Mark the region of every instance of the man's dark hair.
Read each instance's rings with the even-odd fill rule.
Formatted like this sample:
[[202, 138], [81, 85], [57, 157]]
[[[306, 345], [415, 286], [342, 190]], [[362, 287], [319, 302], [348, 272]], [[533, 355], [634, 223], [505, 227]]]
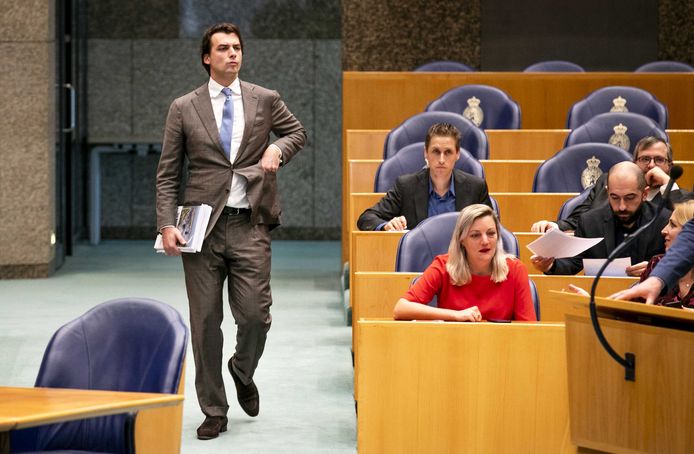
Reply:
[[461, 134], [459, 130], [454, 126], [448, 123], [439, 123], [431, 126], [428, 131], [425, 140], [425, 150], [428, 150], [429, 145], [432, 137], [436, 136], [443, 137], [451, 137], [455, 140], [456, 151], [460, 146], [460, 142]]
[[240, 31], [238, 27], [231, 23], [218, 23], [210, 27], [204, 32], [201, 43], [201, 61], [203, 66], [209, 75], [210, 73], [210, 65], [205, 63], [204, 60], [205, 55], [210, 54], [211, 48], [211, 37], [216, 33], [235, 34], [237, 35], [241, 46], [241, 50], [243, 51], [243, 39]]
[[671, 164], [673, 160], [673, 155], [671, 146], [668, 142], [660, 138], [652, 136], [646, 136], [638, 141], [634, 149], [633, 156], [633, 161], [636, 162], [639, 156], [640, 152], [649, 149], [658, 143], [662, 143], [666, 145], [667, 153], [667, 159]]

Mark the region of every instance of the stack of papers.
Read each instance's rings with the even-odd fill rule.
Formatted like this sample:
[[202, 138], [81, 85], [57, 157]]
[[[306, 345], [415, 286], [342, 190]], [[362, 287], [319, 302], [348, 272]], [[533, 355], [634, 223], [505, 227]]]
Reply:
[[[185, 245], [179, 246], [179, 251], [187, 253], [194, 253], [200, 251], [204, 240], [206, 231], [212, 211], [212, 207], [205, 204], [193, 206], [179, 206], [177, 217], [176, 226], [186, 241]], [[154, 249], [160, 253], [164, 253], [162, 237], [160, 233], [155, 240]]]

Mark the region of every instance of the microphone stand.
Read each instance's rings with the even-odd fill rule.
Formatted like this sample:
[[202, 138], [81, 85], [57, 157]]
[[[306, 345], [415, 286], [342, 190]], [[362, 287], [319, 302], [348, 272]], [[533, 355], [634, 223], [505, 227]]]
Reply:
[[642, 232], [648, 228], [656, 221], [669, 199], [671, 190], [675, 180], [681, 176], [682, 172], [682, 168], [678, 166], [674, 166], [671, 170], [670, 180], [667, 185], [664, 193], [662, 202], [659, 205], [653, 218], [634, 233], [626, 237], [622, 243], [610, 253], [607, 259], [600, 268], [595, 278], [591, 287], [589, 307], [592, 325], [598, 339], [603, 347], [611, 357], [625, 369], [625, 380], [630, 381], [635, 381], [635, 374], [636, 358], [634, 353], [626, 352], [623, 359], [608, 342], [600, 326], [597, 313], [597, 309], [595, 301], [595, 293], [599, 280], [607, 266], [639, 236]]

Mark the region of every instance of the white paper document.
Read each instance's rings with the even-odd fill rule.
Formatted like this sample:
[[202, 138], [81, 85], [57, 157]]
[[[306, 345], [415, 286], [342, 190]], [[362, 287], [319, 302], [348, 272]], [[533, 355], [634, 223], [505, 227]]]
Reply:
[[572, 236], [565, 233], [558, 229], [553, 229], [526, 246], [527, 248], [536, 255], [544, 257], [564, 258], [573, 257], [599, 243], [604, 238], [584, 238]]
[[[603, 272], [603, 276], [622, 277], [627, 276], [626, 269], [627, 267], [631, 266], [631, 257], [626, 257], [624, 258], [618, 258], [611, 262]], [[583, 259], [584, 273], [587, 276], [596, 276], [600, 268], [607, 259]]]
[[[191, 253], [200, 252], [212, 211], [212, 207], [205, 204], [194, 206], [179, 206], [178, 209], [176, 226], [179, 230], [186, 241], [185, 245], [178, 248], [182, 252]], [[159, 253], [164, 253], [161, 233], [159, 234], [155, 241], [154, 249]]]

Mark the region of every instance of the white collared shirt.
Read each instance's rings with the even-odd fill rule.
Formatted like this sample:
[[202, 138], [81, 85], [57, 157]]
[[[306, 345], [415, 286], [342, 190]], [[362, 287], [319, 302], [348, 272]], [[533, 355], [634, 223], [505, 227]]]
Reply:
[[[237, 77], [229, 87], [232, 92], [232, 99], [234, 108], [230, 157], [230, 162], [234, 162], [238, 153], [245, 126], [244, 112], [239, 79]], [[228, 206], [240, 208], [248, 208], [250, 205], [246, 193], [247, 182], [246, 178], [234, 172], [232, 178], [230, 194], [226, 204]], [[223, 114], [223, 109], [226, 97], [222, 91], [224, 87], [210, 77], [208, 85], [214, 116], [218, 130], [220, 131]]]
[[[652, 201], [655, 197], [657, 193], [659, 193], [663, 196], [667, 185], [663, 184], [657, 189], [659, 190], [652, 190], [648, 192], [647, 199], [648, 201]], [[672, 191], [679, 190], [679, 188], [676, 183], [673, 183], [672, 190], [671, 188]]]

